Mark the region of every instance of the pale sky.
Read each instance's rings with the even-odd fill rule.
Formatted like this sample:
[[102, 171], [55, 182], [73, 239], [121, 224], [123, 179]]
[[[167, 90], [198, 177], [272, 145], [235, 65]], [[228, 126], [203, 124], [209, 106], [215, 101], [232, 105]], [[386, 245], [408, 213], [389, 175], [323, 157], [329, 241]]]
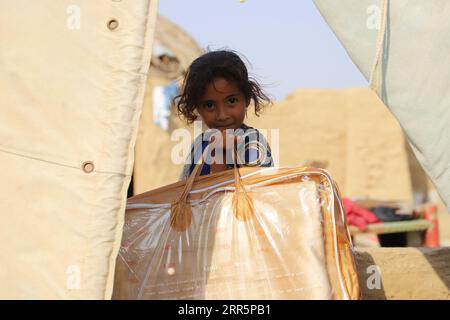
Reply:
[[276, 99], [282, 99], [298, 88], [338, 88], [367, 86], [367, 81], [353, 63], [340, 43], [323, 19], [311, 0], [247, 0], [242, 3], [238, 0], [160, 0], [159, 13], [168, 18], [189, 33], [202, 48], [220, 49], [226, 47], [237, 51], [245, 56], [251, 64], [249, 72], [263, 84], [266, 91]]

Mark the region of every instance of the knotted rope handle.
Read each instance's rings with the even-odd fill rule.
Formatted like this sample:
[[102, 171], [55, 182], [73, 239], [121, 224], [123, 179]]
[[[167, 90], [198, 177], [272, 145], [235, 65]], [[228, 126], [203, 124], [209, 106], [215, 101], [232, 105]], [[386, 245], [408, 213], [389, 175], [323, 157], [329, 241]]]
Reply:
[[[185, 231], [190, 225], [192, 221], [192, 207], [188, 200], [189, 195], [192, 189], [196, 177], [203, 167], [205, 155], [206, 155], [210, 148], [210, 143], [205, 149], [200, 160], [200, 163], [196, 164], [192, 172], [187, 179], [185, 186], [179, 198], [171, 204], [171, 211], [170, 224], [173, 229], [180, 232]], [[233, 152], [233, 159], [234, 181], [235, 189], [232, 200], [233, 212], [234, 216], [239, 220], [244, 221], [250, 220], [254, 213], [254, 208], [253, 201], [250, 195], [246, 190], [241, 178], [240, 173], [237, 167], [237, 154], [236, 145], [234, 145]]]

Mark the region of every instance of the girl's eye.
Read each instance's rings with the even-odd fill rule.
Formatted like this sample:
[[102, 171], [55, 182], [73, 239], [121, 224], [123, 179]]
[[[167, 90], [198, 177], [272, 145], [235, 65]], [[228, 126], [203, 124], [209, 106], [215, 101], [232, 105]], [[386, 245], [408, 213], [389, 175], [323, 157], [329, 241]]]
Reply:
[[235, 97], [232, 97], [228, 98], [228, 103], [233, 104], [237, 103], [238, 101], [239, 100]]
[[209, 110], [213, 110], [215, 106], [214, 105], [212, 102], [205, 102], [202, 106], [204, 109]]

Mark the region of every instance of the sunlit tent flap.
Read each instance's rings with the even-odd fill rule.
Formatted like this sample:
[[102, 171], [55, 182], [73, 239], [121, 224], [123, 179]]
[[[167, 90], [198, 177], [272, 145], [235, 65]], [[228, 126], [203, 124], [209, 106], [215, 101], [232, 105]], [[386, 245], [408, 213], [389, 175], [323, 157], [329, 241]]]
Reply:
[[448, 89], [450, 76], [450, 43], [447, 35], [450, 30], [450, 3], [445, 0], [424, 1], [418, 0], [397, 0], [393, 1], [383, 0], [315, 0], [315, 3], [325, 19], [347, 50], [350, 56], [368, 80], [372, 74], [372, 82], [380, 97], [398, 120], [406, 134], [415, 155], [435, 185], [446, 205], [450, 210], [450, 93]]

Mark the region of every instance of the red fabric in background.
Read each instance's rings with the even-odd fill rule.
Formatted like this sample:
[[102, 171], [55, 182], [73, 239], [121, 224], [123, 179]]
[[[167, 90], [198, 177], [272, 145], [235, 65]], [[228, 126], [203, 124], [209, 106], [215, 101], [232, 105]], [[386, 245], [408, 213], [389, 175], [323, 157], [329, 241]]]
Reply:
[[368, 224], [376, 223], [380, 222], [380, 221], [373, 212], [356, 204], [347, 198], [343, 198], [343, 204], [347, 219], [348, 224], [355, 226], [359, 229], [363, 231], [367, 229]]

